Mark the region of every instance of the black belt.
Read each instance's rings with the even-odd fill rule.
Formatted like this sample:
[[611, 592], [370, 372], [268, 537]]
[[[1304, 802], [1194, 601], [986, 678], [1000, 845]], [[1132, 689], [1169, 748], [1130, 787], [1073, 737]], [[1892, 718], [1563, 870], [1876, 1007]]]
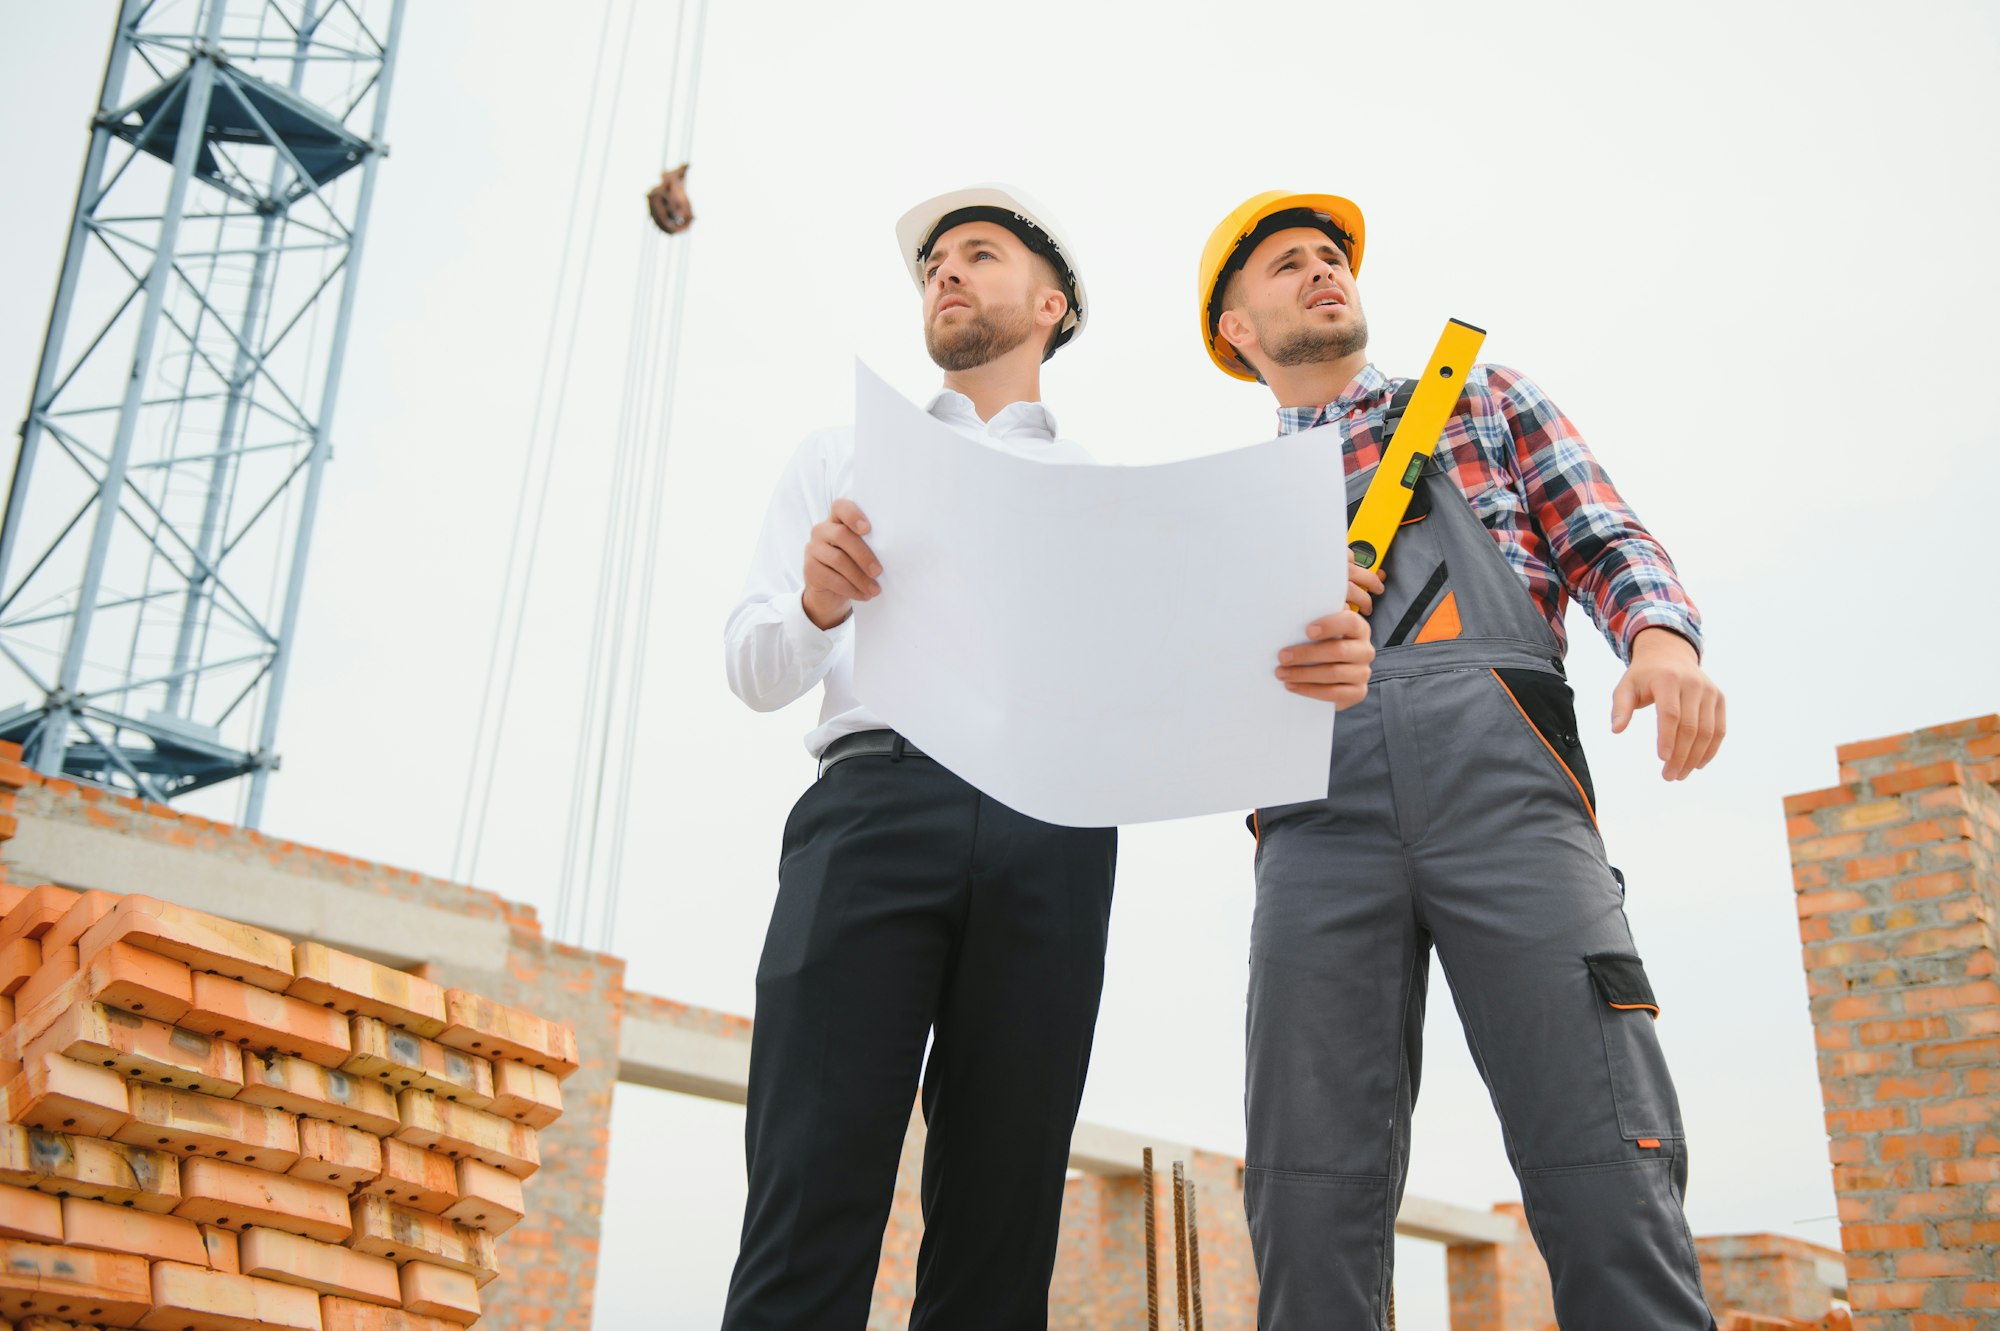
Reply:
[[846, 759], [867, 756], [888, 756], [898, 759], [907, 757], [924, 758], [928, 756], [911, 745], [901, 736], [892, 730], [876, 729], [852, 733], [838, 737], [828, 745], [819, 758], [818, 775], [823, 777], [831, 767]]

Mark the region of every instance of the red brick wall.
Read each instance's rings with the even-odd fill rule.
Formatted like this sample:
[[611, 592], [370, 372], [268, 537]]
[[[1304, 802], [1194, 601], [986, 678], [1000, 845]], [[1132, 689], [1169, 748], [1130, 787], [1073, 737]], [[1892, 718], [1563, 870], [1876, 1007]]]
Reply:
[[2000, 715], [1841, 747], [1840, 785], [1786, 799], [1795, 889], [1851, 1299], [1858, 1331], [1973, 1331], [2000, 1323], [2000, 977], [1996, 973], [1996, 918], [2000, 898]]

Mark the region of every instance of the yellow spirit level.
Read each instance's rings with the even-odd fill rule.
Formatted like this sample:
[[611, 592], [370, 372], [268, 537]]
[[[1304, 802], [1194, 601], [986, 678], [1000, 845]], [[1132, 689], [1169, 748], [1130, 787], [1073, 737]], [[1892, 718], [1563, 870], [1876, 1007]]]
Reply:
[[1450, 319], [1387, 447], [1348, 531], [1349, 547], [1356, 565], [1379, 571], [1413, 497], [1414, 487], [1460, 395], [1486, 333], [1482, 329]]

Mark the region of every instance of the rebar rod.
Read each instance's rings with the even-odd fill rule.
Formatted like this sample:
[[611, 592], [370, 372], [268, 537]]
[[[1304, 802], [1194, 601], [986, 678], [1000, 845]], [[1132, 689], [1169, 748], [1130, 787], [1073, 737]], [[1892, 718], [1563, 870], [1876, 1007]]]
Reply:
[[1177, 1331], [1189, 1331], [1189, 1281], [1185, 1201], [1185, 1178], [1183, 1161], [1175, 1161], [1173, 1167], [1173, 1185], [1175, 1220], [1176, 1264]]
[[1196, 1186], [1192, 1178], [1185, 1182], [1189, 1264], [1190, 1301], [1193, 1315], [1193, 1331], [1203, 1331], [1204, 1326], [1196, 1202]]
[[1147, 1331], [1160, 1331], [1159, 1322], [1155, 1180], [1152, 1147], [1146, 1147], [1143, 1152], [1142, 1183], [1144, 1190], [1144, 1229], [1147, 1313]]

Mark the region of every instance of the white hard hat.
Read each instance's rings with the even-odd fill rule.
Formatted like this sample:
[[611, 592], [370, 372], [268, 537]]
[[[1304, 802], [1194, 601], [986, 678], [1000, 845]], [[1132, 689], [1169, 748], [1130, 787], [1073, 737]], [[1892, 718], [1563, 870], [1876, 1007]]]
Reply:
[[924, 263], [938, 234], [966, 222], [988, 220], [1004, 226], [1034, 251], [1047, 258], [1067, 285], [1068, 311], [1046, 354], [1050, 355], [1077, 335], [1087, 319], [1087, 306], [1084, 285], [1073, 255], [1061, 239], [1058, 227], [1048, 211], [1017, 188], [1002, 183], [986, 183], [955, 190], [920, 203], [904, 214], [895, 227], [903, 259], [920, 289], [925, 285]]

